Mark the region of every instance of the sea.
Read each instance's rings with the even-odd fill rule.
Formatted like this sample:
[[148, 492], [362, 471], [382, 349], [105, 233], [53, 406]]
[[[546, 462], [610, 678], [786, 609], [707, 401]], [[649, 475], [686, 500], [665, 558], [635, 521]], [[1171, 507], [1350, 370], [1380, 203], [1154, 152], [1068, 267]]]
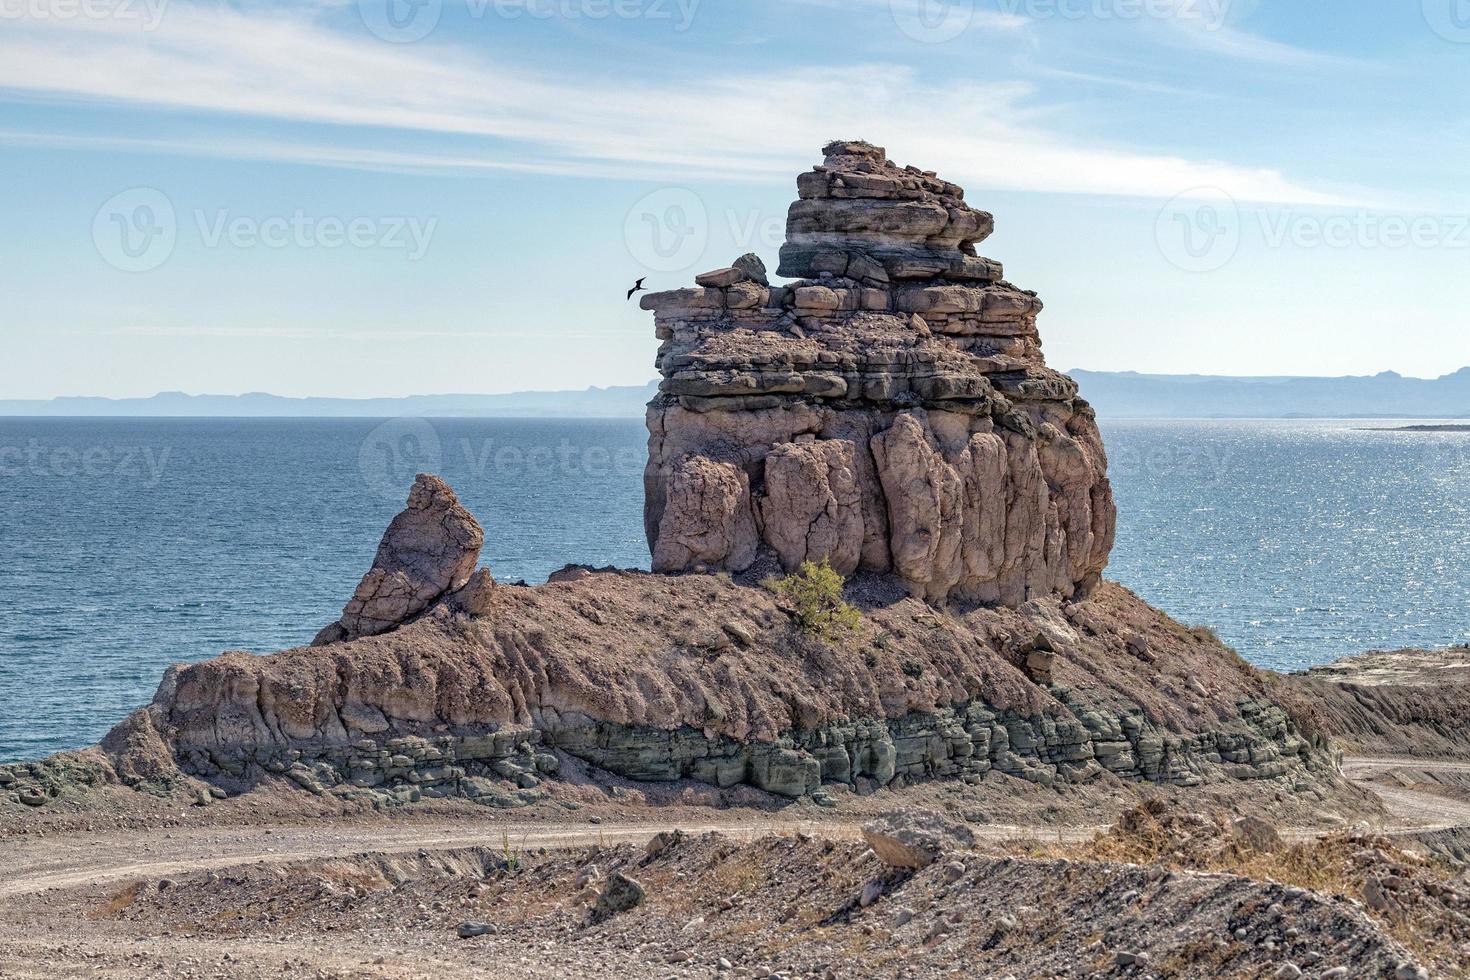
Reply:
[[[305, 643], [340, 612], [418, 471], [441, 473], [487, 529], [483, 561], [500, 580], [537, 583], [567, 563], [648, 567], [641, 512], [646, 433], [639, 419], [88, 419], [0, 418], [0, 763], [93, 744], [126, 713], [150, 700], [165, 666], [235, 650], [266, 652]], [[1254, 664], [1288, 672], [1370, 650], [1470, 642], [1470, 433], [1390, 431], [1403, 423], [1352, 421], [1103, 421], [1121, 521], [1109, 574], [1185, 623], [1210, 626]]]

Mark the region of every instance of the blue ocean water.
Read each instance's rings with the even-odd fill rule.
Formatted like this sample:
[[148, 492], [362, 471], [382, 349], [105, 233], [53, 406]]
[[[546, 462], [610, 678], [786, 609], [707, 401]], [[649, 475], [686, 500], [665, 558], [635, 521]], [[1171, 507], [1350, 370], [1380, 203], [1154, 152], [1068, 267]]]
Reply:
[[[339, 613], [418, 470], [442, 473], [488, 530], [484, 561], [500, 579], [538, 581], [568, 562], [646, 568], [641, 479], [646, 437], [641, 420], [0, 419], [0, 762], [93, 743], [126, 712], [150, 699], [164, 666], [238, 648], [261, 652], [303, 643]], [[1122, 518], [1110, 574], [1187, 623], [1212, 625], [1253, 663], [1291, 670], [1376, 647], [1450, 644], [1470, 637], [1470, 434], [1364, 431], [1364, 422], [1117, 422], [1104, 424]]]

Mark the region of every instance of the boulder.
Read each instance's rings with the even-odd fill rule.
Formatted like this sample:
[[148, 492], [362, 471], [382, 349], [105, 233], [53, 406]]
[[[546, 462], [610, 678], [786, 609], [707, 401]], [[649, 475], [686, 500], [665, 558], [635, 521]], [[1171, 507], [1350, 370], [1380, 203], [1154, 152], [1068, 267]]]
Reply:
[[490, 614], [496, 583], [488, 569], [479, 569], [474, 572], [466, 584], [452, 596], [454, 606], [460, 611], [468, 615], [482, 617]]
[[746, 253], [738, 258], [732, 263], [732, 267], [742, 272], [751, 280], [763, 286], [769, 286], [766, 266], [761, 258], [754, 253]]
[[684, 831], [676, 829], [672, 831], [663, 831], [654, 835], [645, 847], [645, 859], [650, 860], [658, 858], [683, 841], [685, 837]]
[[1253, 816], [1247, 816], [1233, 820], [1231, 825], [1232, 835], [1235, 841], [1247, 849], [1261, 853], [1274, 853], [1285, 849], [1285, 843], [1274, 825], [1263, 819]]
[[957, 850], [973, 847], [974, 835], [963, 825], [954, 823], [937, 813], [916, 810], [887, 814], [861, 828], [864, 840], [884, 864], [893, 868], [915, 870], [927, 867], [945, 854]]
[[490, 923], [471, 921], [461, 922], [456, 931], [459, 938], [464, 939], [469, 939], [487, 935], [493, 935], [498, 931], [497, 927]]
[[[345, 607], [341, 619], [319, 633], [314, 646], [386, 632], [428, 608], [439, 599], [468, 585], [483, 546], [483, 529], [441, 478], [419, 473], [410, 492], [406, 509], [393, 518], [381, 541], [372, 566]], [[477, 593], [485, 587], [484, 579], [477, 584]]]
[[696, 275], [695, 280], [696, 284], [703, 287], [723, 288], [732, 286], [749, 278], [743, 270], [735, 267], [729, 267]]
[[640, 882], [625, 875], [621, 872], [615, 871], [609, 875], [596, 903], [595, 912], [601, 918], [627, 911], [641, 904], [646, 896], [646, 890]]

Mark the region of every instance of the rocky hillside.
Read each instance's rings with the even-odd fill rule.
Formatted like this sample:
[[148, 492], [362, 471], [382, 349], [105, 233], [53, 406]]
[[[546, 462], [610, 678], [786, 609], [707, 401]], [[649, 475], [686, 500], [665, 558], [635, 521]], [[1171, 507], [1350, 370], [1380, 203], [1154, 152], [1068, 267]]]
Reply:
[[[835, 836], [791, 828], [782, 836], [651, 831], [639, 841], [528, 848], [508, 834], [501, 844], [429, 849], [383, 847], [324, 858], [292, 855], [217, 869], [179, 869], [58, 892], [43, 888], [7, 905], [0, 921], [0, 972], [7, 976], [195, 977], [202, 973], [230, 977], [351, 976], [750, 978], [1131, 977], [1423, 980], [1462, 977], [1470, 960], [1470, 889], [1452, 865], [1369, 834], [1339, 834], [1288, 844], [1268, 822], [1152, 801], [1124, 812], [1115, 827], [1087, 842], [984, 841], [934, 810], [890, 813]], [[65, 932], [67, 946], [47, 948], [53, 932]]]

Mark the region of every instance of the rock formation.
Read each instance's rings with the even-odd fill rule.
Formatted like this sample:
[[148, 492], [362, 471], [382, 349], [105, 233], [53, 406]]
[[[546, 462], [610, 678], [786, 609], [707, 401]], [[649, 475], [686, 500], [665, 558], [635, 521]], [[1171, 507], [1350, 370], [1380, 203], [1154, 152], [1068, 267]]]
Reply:
[[882, 149], [858, 141], [827, 145], [823, 164], [800, 176], [778, 272], [799, 281], [771, 288], [756, 256], [696, 277], [696, 287], [646, 295], [641, 306], [655, 312], [662, 386], [649, 408], [650, 456], [645, 475], [646, 525], [656, 571], [745, 570], [767, 551], [789, 569], [806, 559], [829, 559], [839, 572], [894, 573], [917, 597], [1017, 604], [1041, 595], [1084, 596], [1098, 584], [1113, 541], [1115, 514], [1102, 443], [1092, 412], [1071, 379], [1045, 367], [1035, 324], [1041, 301], [1004, 281], [999, 263], [977, 256], [974, 246], [993, 231], [993, 217], [964, 203], [964, 190], [930, 172], [892, 164]]
[[323, 629], [312, 643], [320, 645], [382, 633], [418, 614], [443, 597], [464, 587], [473, 575], [483, 542], [483, 530], [471, 513], [462, 506], [451, 488], [438, 477], [419, 473], [410, 492], [406, 509], [393, 518], [380, 543], [372, 566], [356, 588], [339, 621]]
[[[794, 629], [789, 609], [768, 590], [715, 576], [602, 571], [539, 587], [495, 586], [470, 613], [456, 594], [394, 632], [262, 657], [236, 653], [171, 669], [147, 715], [147, 728], [162, 733], [184, 771], [236, 790], [264, 773], [278, 773], [312, 792], [391, 803], [459, 795], [495, 806], [520, 806], [542, 797], [537, 783], [559, 769], [559, 754], [632, 779], [656, 782], [690, 779], [724, 788], [747, 784], [781, 796], [831, 803], [833, 792], [867, 793], [929, 779], [981, 780], [992, 771], [1047, 786], [1120, 778], [1186, 787], [1215, 782], [1263, 783], [1264, 793], [1279, 779], [1332, 792], [1332, 768], [1271, 699], [1274, 686], [1207, 635], [1180, 627], [1114, 583], [1104, 583], [1086, 603], [1045, 596], [1015, 608], [978, 607], [943, 616], [896, 586], [865, 613], [861, 631], [841, 647], [810, 641]], [[1054, 652], [1044, 680], [1023, 667], [1040, 643]], [[1146, 636], [1154, 661], [1130, 654], [1123, 636]]]
[[[1211, 633], [1184, 628], [1101, 575], [1112, 543], [1114, 511], [1098, 427], [1072, 381], [1044, 366], [1034, 325], [1040, 302], [1001, 280], [1000, 266], [973, 253], [993, 223], [934, 174], [895, 167], [867, 143], [833, 143], [822, 166], [801, 177], [780, 270], [800, 283], [771, 287], [755, 255], [697, 278], [698, 287], [646, 297], [657, 314], [663, 389], [648, 411], [647, 526], [656, 571], [737, 570], [827, 558], [840, 573], [869, 572], [853, 595], [863, 619], [840, 643], [803, 634], [791, 602], [738, 576], [567, 569], [540, 587], [500, 586], [475, 565], [484, 534], [443, 481], [421, 475], [342, 617], [312, 646], [263, 657], [235, 653], [170, 670], [153, 702], [108, 738], [118, 778], [158, 783], [167, 764], [234, 794], [275, 773], [311, 792], [386, 805], [453, 795], [496, 806], [526, 806], [571, 761], [639, 780], [745, 786], [834, 806], [838, 795], [943, 778], [981, 784], [992, 771], [1045, 786], [1136, 780], [1185, 787], [1224, 782], [1254, 799], [1354, 803], [1322, 745], [1303, 736], [1278, 684], [1225, 649]], [[9, 774], [18, 794], [51, 778], [35, 769]], [[940, 616], [930, 604], [962, 599]]]

